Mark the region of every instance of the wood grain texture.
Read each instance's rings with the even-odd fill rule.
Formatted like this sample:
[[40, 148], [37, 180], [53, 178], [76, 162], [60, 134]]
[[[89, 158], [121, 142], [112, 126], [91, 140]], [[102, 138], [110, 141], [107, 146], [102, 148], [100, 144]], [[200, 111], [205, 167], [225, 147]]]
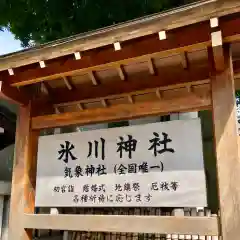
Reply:
[[13, 86], [21, 86], [43, 81], [50, 80], [66, 75], [79, 74], [84, 71], [94, 71], [103, 67], [114, 67], [117, 65], [125, 64], [130, 61], [145, 57], [147, 59], [156, 53], [164, 55], [171, 53], [175, 53], [189, 50], [193, 48], [197, 48], [200, 44], [202, 49], [210, 44], [209, 26], [209, 22], [203, 22], [197, 26], [192, 25], [170, 31], [166, 40], [160, 41], [157, 34], [151, 35], [134, 40], [123, 42], [121, 51], [114, 51], [112, 44], [103, 48], [90, 50], [82, 53], [82, 57], [81, 60], [77, 61], [73, 58], [73, 55], [66, 56], [49, 61], [46, 68], [40, 68], [38, 64], [33, 64], [33, 65], [15, 69], [15, 74], [11, 76], [5, 71], [0, 73], [1, 76]]
[[[175, 112], [196, 111], [209, 108], [211, 104], [211, 99], [208, 92], [204, 92], [204, 94], [200, 92], [184, 94], [185, 95], [176, 97], [173, 94], [169, 95], [166, 94], [166, 98], [159, 101], [146, 102], [133, 104], [123, 104], [110, 107], [106, 108], [88, 109], [78, 112], [72, 112], [59, 114], [40, 116], [32, 118], [32, 128], [35, 129], [51, 128], [77, 124], [82, 125], [98, 123], [133, 119], [150, 115], [162, 115]], [[177, 96], [180, 93], [176, 93]]]
[[53, 104], [58, 105], [56, 104], [68, 103], [76, 101], [87, 101], [96, 99], [101, 98], [110, 97], [108, 96], [127, 94], [143, 90], [177, 84], [188, 83], [194, 83], [194, 81], [199, 81], [209, 79], [209, 74], [208, 67], [204, 66], [198, 67], [192, 67], [190, 71], [185, 71], [179, 67], [175, 67], [175, 70], [171, 67], [165, 68], [167, 69], [162, 69], [160, 74], [155, 76], [147, 75], [137, 74], [133, 76], [129, 76], [127, 81], [125, 81], [110, 79], [107, 84], [100, 84], [96, 86], [87, 84], [81, 84], [81, 87], [73, 89], [72, 91], [67, 91], [66, 87], [60, 88], [52, 89], [51, 96]]
[[[121, 50], [115, 52], [111, 44], [103, 48], [89, 50], [83, 53], [81, 60], [77, 61], [73, 58], [73, 54], [50, 60], [46, 68], [41, 69], [38, 64], [34, 64], [22, 67], [16, 68], [14, 75], [10, 76], [7, 71], [0, 72], [0, 76], [3, 78], [13, 86], [22, 86], [44, 81], [55, 80], [53, 79], [79, 74], [85, 73], [89, 71], [94, 71], [114, 67], [117, 65], [123, 65], [138, 61], [146, 61], [150, 58], [154, 57], [167, 56], [173, 54], [179, 53], [181, 54], [185, 52], [199, 49], [203, 49], [211, 45], [210, 32], [210, 25], [207, 20], [196, 25], [195, 24], [172, 30], [168, 32], [168, 38], [163, 41], [159, 41], [157, 34], [150, 35], [129, 41], [124, 42]], [[231, 42], [240, 40], [240, 32], [239, 27], [240, 21], [240, 17], [236, 16], [226, 20], [228, 24], [222, 24], [222, 32], [224, 33], [223, 42]], [[227, 31], [223, 28], [238, 29], [234, 31]]]
[[[188, 25], [208, 20], [213, 17], [219, 17], [230, 14], [240, 12], [240, 2], [237, 0], [207, 0], [199, 3], [195, 3], [189, 6], [186, 6], [166, 12], [142, 18], [132, 21], [91, 32], [59, 40], [48, 44], [15, 54], [8, 55], [0, 59], [0, 71], [10, 68], [14, 68], [29, 64], [38, 63], [39, 61], [57, 58], [71, 54], [75, 52], [84, 51], [113, 44], [113, 42], [121, 42], [157, 33], [161, 30], [166, 30], [166, 31], [182, 27]], [[235, 29], [236, 32], [238, 28], [228, 28], [228, 31], [235, 31], [229, 29]]]
[[142, 233], [159, 233], [166, 234], [170, 233], [181, 234], [214, 235], [218, 235], [218, 221], [217, 217], [191, 217], [151, 216], [117, 215], [66, 215], [68, 214], [60, 215], [55, 215], [39, 214], [35, 215], [29, 214], [24, 214], [24, 227], [31, 229], [35, 228], [44, 229], [58, 229], [74, 231], [82, 231], [105, 232], [119, 232]]
[[24, 213], [34, 213], [35, 182], [36, 170], [36, 151], [38, 135], [38, 131], [30, 131], [31, 108], [31, 104], [26, 107], [20, 107], [19, 112], [19, 116], [17, 125], [16, 138], [15, 156], [13, 170], [12, 185], [11, 200], [10, 209], [9, 232], [9, 239], [20, 240], [32, 240], [32, 231], [24, 229], [22, 218]]
[[31, 99], [31, 95], [27, 93], [27, 92], [22, 89], [20, 90], [14, 87], [12, 87], [5, 81], [0, 81], [0, 98], [1, 98], [16, 104], [24, 105], [28, 104], [29, 100]]
[[238, 240], [240, 235], [240, 188], [239, 184], [240, 180], [240, 171], [239, 152], [238, 137], [236, 116], [235, 95], [234, 80], [230, 47], [226, 44], [223, 48], [225, 66], [223, 71], [216, 71], [213, 62], [213, 54], [209, 51], [209, 57], [212, 70], [211, 82], [212, 84], [212, 107], [214, 124], [215, 140], [217, 166], [219, 190], [220, 211], [221, 225], [221, 234], [224, 240]]

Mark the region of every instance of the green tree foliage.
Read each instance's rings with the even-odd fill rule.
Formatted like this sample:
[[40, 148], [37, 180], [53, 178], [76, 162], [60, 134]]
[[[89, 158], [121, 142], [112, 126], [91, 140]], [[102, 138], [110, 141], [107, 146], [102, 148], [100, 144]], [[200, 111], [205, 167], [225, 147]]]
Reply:
[[181, 0], [0, 0], [0, 29], [7, 28], [21, 41], [23, 46], [28, 46], [31, 41], [38, 43], [43, 43], [61, 38], [96, 29], [121, 22], [168, 9], [182, 4], [187, 1]]

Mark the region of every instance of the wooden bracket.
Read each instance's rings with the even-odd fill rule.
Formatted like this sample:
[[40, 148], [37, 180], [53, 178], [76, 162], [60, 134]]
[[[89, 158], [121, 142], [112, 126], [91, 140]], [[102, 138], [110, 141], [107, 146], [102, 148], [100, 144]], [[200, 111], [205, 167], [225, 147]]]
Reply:
[[80, 60], [81, 58], [81, 53], [79, 52], [75, 52], [74, 55], [76, 60]]
[[222, 32], [219, 28], [218, 18], [214, 18], [210, 20], [210, 25], [212, 29], [211, 36], [211, 40], [212, 44], [213, 54], [214, 64], [216, 71], [223, 71], [224, 69], [224, 60], [223, 45], [223, 41]]
[[27, 93], [27, 92], [22, 89], [20, 90], [15, 87], [12, 87], [5, 82], [4, 81], [0, 81], [0, 98], [4, 99], [13, 103], [20, 105], [24, 105], [28, 104], [28, 103], [31, 99], [31, 95]]

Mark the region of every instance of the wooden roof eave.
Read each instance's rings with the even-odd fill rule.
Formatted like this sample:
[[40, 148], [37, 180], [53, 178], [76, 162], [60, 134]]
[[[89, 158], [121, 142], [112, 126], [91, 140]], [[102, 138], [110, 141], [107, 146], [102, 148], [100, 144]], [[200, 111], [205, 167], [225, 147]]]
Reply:
[[[176, 9], [167, 13], [159, 14], [111, 27], [88, 34], [73, 37], [46, 44], [42, 46], [6, 56], [0, 59], [0, 67], [2, 63], [9, 67], [16, 63], [20, 65], [26, 64], [27, 66], [14, 68], [11, 75], [9, 71], [0, 71], [0, 76], [2, 80], [1, 96], [9, 99], [21, 104], [27, 104], [34, 96], [25, 88], [13, 88], [51, 80], [61, 77], [67, 85], [68, 90], [73, 90], [73, 87], [67, 78], [73, 74], [85, 72], [94, 77], [94, 71], [108, 67], [113, 67], [117, 69], [122, 80], [127, 80], [121, 66], [132, 61], [143, 61], [152, 62], [152, 57], [167, 56], [173, 53], [179, 53], [184, 56], [183, 69], [188, 68], [186, 58], [186, 51], [205, 49], [211, 45], [211, 31], [209, 17], [223, 16], [226, 14], [235, 13], [240, 7], [239, 1], [232, 0], [228, 1], [220, 0], [215, 1], [211, 0], [193, 4], [186, 7]], [[162, 87], [164, 83], [165, 85], [177, 84], [176, 80], [179, 76], [158, 82], [157, 76], [151, 76], [150, 86], [132, 83], [117, 83], [118, 88], [116, 93], [115, 82], [113, 87], [108, 86], [106, 94], [105, 86], [99, 86], [96, 78], [91, 77], [92, 81], [96, 88], [92, 91], [89, 89], [81, 94], [77, 91], [70, 91], [66, 96], [62, 94], [64, 101], [68, 103], [75, 100], [71, 96], [85, 96], [87, 100], [94, 97], [84, 93], [95, 92], [97, 97], [101, 98], [102, 102], [106, 108], [105, 94], [107, 96], [118, 94], [130, 94], [127, 99], [131, 99], [131, 94], [142, 89], [155, 88]], [[239, 15], [232, 15], [223, 19], [219, 19], [223, 43], [240, 40], [240, 29], [237, 27], [240, 23]], [[56, 94], [60, 89], [52, 92], [52, 89], [48, 87], [48, 83], [44, 82], [42, 86], [54, 105], [62, 104], [63, 100], [59, 100], [60, 94]], [[119, 51], [114, 51], [113, 45], [118, 33], [126, 37], [122, 47]], [[82, 44], [87, 44], [88, 49], [93, 49], [82, 53], [79, 60], [74, 59], [74, 50], [81, 51]], [[165, 22], [165, 29], [170, 29], [167, 33], [167, 38], [163, 40], [159, 39], [158, 32]], [[91, 39], [96, 40], [101, 46], [105, 46], [105, 36], [108, 41], [108, 47], [100, 48], [96, 51], [92, 48], [98, 47], [91, 44]], [[181, 81], [196, 81], [208, 78], [207, 77], [196, 79], [190, 73], [185, 79], [180, 77]], [[39, 63], [33, 65], [31, 61], [35, 61], [32, 54], [37, 54]], [[45, 50], [49, 52], [46, 63], [42, 61]], [[155, 75], [154, 65], [150, 69], [151, 74]], [[172, 23], [167, 25], [169, 18], [173, 18]], [[212, 13], [208, 12], [203, 14], [202, 10], [207, 11], [211, 9]], [[192, 16], [196, 17], [195, 22], [191, 22]], [[57, 48], [60, 55], [54, 55]], [[206, 13], [209, 16], [205, 22]], [[185, 24], [175, 24], [185, 21]], [[69, 50], [70, 55], [64, 55]], [[186, 14], [192, 13], [191, 18]], [[201, 17], [202, 22], [197, 22], [196, 19], [200, 20]], [[221, 54], [221, 48], [217, 55]], [[144, 31], [148, 29], [153, 32]], [[204, 74], [209, 73], [206, 70]], [[196, 16], [193, 14], [201, 14]], [[78, 49], [74, 49], [77, 45]], [[223, 59], [221, 55], [219, 59]]]
[[4, 99], [15, 104], [20, 105], [24, 105], [28, 104], [29, 100], [32, 99], [32, 95], [30, 92], [25, 89], [21, 89], [21, 92], [18, 88], [10, 86], [6, 81], [0, 81], [0, 99]]
[[[121, 51], [115, 51], [112, 45], [96, 50], [90, 50], [86, 52], [83, 52], [81, 60], [75, 60], [73, 54], [46, 62], [46, 68], [40, 68], [38, 64], [32, 65], [27, 69], [16, 68], [14, 75], [9, 75], [7, 71], [0, 72], [0, 74], [7, 82], [13, 86], [22, 86], [44, 81], [52, 80], [60, 77], [87, 72], [88, 71], [94, 71], [110, 67], [115, 67], [132, 62], [147, 60], [152, 57], [167, 56], [174, 53], [184, 53], [184, 51], [188, 51], [207, 48], [207, 47], [211, 46], [211, 30], [209, 22], [203, 22], [196, 25], [192, 25], [177, 29], [167, 32], [167, 39], [160, 41], [157, 34], [149, 35], [146, 37], [124, 42]], [[228, 18], [221, 22], [220, 25], [223, 37], [223, 43], [227, 43], [239, 40], [240, 38], [240, 30], [238, 26], [240, 25], [240, 19], [239, 15], [232, 18]]]
[[84, 34], [82, 34], [59, 40], [37, 47], [31, 48], [26, 50], [3, 56], [0, 59], [0, 71], [1, 71], [11, 68], [15, 68], [39, 62], [43, 60], [48, 60], [71, 54], [77, 51], [84, 51], [109, 45], [115, 42], [122, 42], [156, 33], [162, 30], [171, 30], [195, 23], [208, 20], [213, 17], [219, 17], [230, 14], [236, 13], [240, 11], [240, 2], [237, 0], [207, 0], [180, 7], [176, 9], [131, 21]]

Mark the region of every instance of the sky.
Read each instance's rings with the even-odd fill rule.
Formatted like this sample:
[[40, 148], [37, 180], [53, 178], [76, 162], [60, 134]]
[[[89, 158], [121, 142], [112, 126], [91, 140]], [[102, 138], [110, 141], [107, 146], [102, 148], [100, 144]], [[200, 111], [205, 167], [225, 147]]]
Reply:
[[16, 51], [21, 50], [21, 48], [20, 41], [14, 39], [14, 36], [9, 32], [5, 30], [6, 31], [2, 32], [0, 30], [0, 55], [6, 54], [9, 53]]

